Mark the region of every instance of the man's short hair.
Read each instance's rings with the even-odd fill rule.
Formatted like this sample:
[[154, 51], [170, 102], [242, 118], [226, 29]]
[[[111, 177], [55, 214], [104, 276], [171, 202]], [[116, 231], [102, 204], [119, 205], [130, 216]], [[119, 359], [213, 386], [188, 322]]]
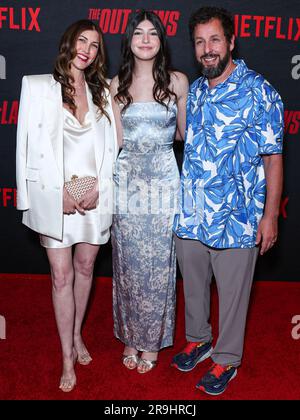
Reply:
[[195, 12], [191, 16], [189, 22], [189, 28], [190, 34], [192, 41], [194, 38], [194, 30], [197, 24], [203, 24], [208, 22], [212, 19], [219, 19], [222, 25], [226, 39], [230, 44], [233, 34], [234, 36], [234, 21], [232, 16], [230, 12], [223, 8], [213, 7], [201, 7]]

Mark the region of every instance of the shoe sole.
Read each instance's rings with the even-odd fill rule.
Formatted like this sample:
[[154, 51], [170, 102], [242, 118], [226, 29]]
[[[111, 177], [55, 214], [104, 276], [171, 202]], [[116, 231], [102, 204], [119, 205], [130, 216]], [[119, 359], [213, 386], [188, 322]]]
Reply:
[[206, 390], [205, 390], [204, 386], [202, 389], [202, 386], [198, 387], [197, 386], [195, 387], [201, 391], [205, 392], [207, 394], [212, 396], [216, 396], [220, 395], [225, 392], [230, 381], [234, 379], [237, 375], [237, 369], [235, 372], [229, 380], [225, 388], [225, 389], [220, 392], [216, 393], [210, 392]]
[[213, 348], [212, 348], [206, 352], [199, 360], [197, 360], [194, 366], [188, 369], [183, 369], [179, 367], [175, 364], [173, 364], [171, 365], [179, 370], [179, 371], [184, 372], [189, 372], [193, 370], [197, 365], [199, 363], [205, 360], [209, 357], [210, 357], [213, 351]]

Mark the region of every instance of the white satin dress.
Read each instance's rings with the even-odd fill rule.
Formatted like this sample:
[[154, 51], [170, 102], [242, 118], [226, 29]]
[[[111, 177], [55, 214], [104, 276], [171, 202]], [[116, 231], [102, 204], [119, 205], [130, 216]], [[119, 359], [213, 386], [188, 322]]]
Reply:
[[[91, 176], [97, 177], [95, 154], [95, 135], [93, 129], [89, 110], [86, 114], [82, 125], [72, 113], [63, 107], [64, 117], [63, 135], [64, 151], [64, 180], [66, 182], [71, 180], [72, 175], [77, 175], [78, 177]], [[75, 214], [63, 215], [63, 237], [61, 241], [45, 235], [40, 235], [40, 241], [42, 246], [48, 248], [64, 248], [69, 247], [77, 243], [87, 243], [97, 245], [103, 244], [107, 242], [109, 238], [109, 228], [103, 232], [100, 231], [100, 224], [98, 208], [86, 211], [84, 216], [77, 212]]]

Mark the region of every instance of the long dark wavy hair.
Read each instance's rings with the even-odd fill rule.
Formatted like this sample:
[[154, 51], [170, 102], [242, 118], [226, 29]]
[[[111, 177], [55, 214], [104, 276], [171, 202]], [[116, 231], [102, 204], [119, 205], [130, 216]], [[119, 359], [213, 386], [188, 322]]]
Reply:
[[150, 21], [156, 29], [160, 42], [160, 48], [155, 58], [152, 71], [154, 80], [153, 95], [155, 101], [167, 107], [165, 101], [169, 102], [172, 99], [177, 99], [176, 93], [169, 89], [170, 81], [169, 56], [167, 48], [166, 35], [165, 29], [159, 17], [153, 12], [142, 9], [136, 12], [131, 13], [122, 41], [121, 50], [121, 65], [118, 73], [119, 85], [115, 99], [124, 105], [122, 112], [133, 102], [133, 99], [129, 92], [129, 89], [132, 83], [132, 79], [135, 63], [134, 56], [131, 49], [132, 38], [135, 30], [139, 23], [145, 20]]
[[105, 88], [109, 88], [108, 84], [105, 78], [106, 69], [105, 62], [105, 53], [102, 33], [99, 27], [97, 27], [91, 20], [79, 20], [67, 28], [61, 39], [59, 46], [59, 53], [56, 59], [53, 75], [56, 81], [58, 81], [61, 85], [63, 102], [67, 104], [75, 115], [76, 107], [74, 99], [75, 89], [71, 83], [74, 83], [74, 79], [71, 73], [71, 62], [76, 56], [76, 42], [81, 33], [87, 30], [95, 30], [99, 35], [99, 48], [95, 59], [92, 64], [87, 67], [84, 71], [85, 79], [92, 94], [93, 102], [98, 108], [100, 114], [104, 114], [109, 120], [109, 117], [105, 109], [107, 103], [107, 99], [105, 93]]

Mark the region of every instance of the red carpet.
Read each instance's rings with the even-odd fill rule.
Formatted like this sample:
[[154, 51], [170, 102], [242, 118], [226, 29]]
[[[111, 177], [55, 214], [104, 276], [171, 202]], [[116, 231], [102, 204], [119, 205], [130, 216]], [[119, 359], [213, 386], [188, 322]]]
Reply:
[[[184, 333], [182, 281], [178, 281], [178, 308], [175, 346], [161, 352], [158, 366], [150, 373], [142, 375], [134, 371], [128, 371], [121, 363], [122, 344], [113, 337], [112, 330], [111, 299], [111, 279], [97, 279], [84, 331], [85, 340], [93, 358], [93, 362], [88, 366], [76, 365], [78, 387], [70, 394], [63, 394], [58, 388], [60, 373], [60, 358], [59, 345], [51, 302], [51, 284], [48, 276], [4, 275], [0, 276], [0, 315], [5, 316], [7, 325], [6, 340], [0, 340], [0, 399], [107, 399], [141, 400], [154, 399], [162, 400], [247, 399], [300, 399], [300, 340], [294, 340], [291, 335], [292, 325], [291, 320], [294, 315], [300, 314], [300, 283], [268, 282], [258, 282], [254, 284], [248, 321], [243, 365], [225, 393], [218, 397], [209, 397], [195, 389], [195, 384], [210, 365], [211, 361], [206, 360], [190, 373], [182, 373], [169, 366], [172, 355], [180, 349], [185, 342]], [[212, 321], [216, 337], [217, 297], [214, 289], [212, 305], [214, 309]]]

